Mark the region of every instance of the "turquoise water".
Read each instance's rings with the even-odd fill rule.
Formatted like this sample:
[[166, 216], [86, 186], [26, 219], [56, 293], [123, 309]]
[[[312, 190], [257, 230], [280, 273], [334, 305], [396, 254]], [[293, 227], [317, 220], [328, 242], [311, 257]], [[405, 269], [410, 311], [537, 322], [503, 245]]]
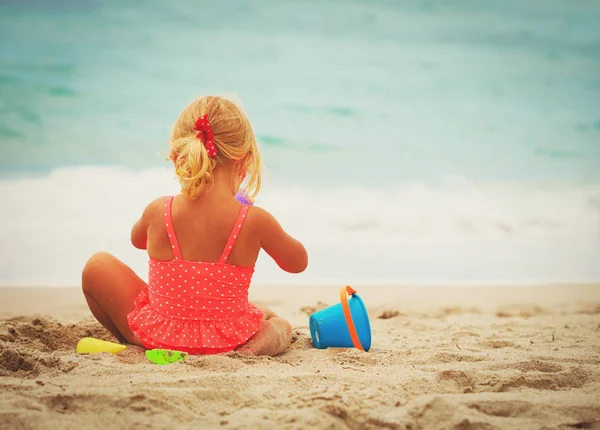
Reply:
[[[375, 1], [193, 2], [51, 1], [1, 2], [0, 9], [0, 188], [7, 202], [21, 209], [16, 215], [5, 214], [0, 234], [3, 242], [19, 243], [20, 249], [3, 259], [1, 282], [76, 282], [76, 271], [92, 245], [127, 254], [126, 230], [148, 198], [177, 189], [165, 159], [169, 128], [185, 104], [197, 95], [235, 93], [241, 100], [255, 128], [271, 178], [263, 202], [305, 240], [317, 259], [301, 280], [314, 280], [379, 279], [391, 282], [413, 281], [600, 280], [600, 203], [600, 3], [592, 1]], [[42, 261], [56, 252], [48, 238], [56, 236], [72, 254], [72, 264], [57, 267], [41, 264], [32, 270], [15, 261], [20, 254]], [[46, 218], [38, 219], [38, 206], [23, 199], [23, 193], [38, 195], [42, 189], [47, 197]], [[82, 241], [73, 231], [87, 232], [92, 219], [100, 231]], [[118, 205], [127, 216], [102, 212], [101, 204]], [[265, 269], [264, 282], [280, 282], [275, 270]], [[481, 248], [490, 249], [490, 257], [479, 261]], [[367, 258], [361, 271], [346, 270]], [[40, 223], [33, 237], [28, 221]], [[320, 255], [335, 259], [328, 265], [320, 261]], [[302, 207], [316, 215], [314, 219], [297, 209]], [[451, 260], [440, 253], [445, 249], [454, 254]]]
[[241, 98], [253, 122], [270, 170], [282, 181], [302, 183], [328, 180], [379, 184], [390, 181], [460, 174], [475, 179], [600, 179], [600, 4], [593, 2], [316, 2], [258, 2], [241, 7], [238, 2], [144, 2], [142, 8], [135, 2], [103, 2], [48, 1], [3, 3], [0, 17], [1, 62], [0, 169], [4, 177], [20, 172], [45, 172], [60, 166], [114, 164], [140, 168], [163, 165], [168, 129], [184, 105], [197, 94], [233, 92]]

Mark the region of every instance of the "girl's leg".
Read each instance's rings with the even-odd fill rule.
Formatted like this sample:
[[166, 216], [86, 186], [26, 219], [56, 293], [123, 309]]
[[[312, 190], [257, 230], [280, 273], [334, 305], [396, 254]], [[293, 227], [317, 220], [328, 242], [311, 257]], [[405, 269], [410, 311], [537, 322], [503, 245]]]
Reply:
[[82, 272], [82, 288], [91, 311], [98, 321], [106, 328], [121, 342], [127, 342], [132, 344], [141, 345], [140, 341], [132, 334], [127, 321], [127, 316], [134, 308], [134, 300], [140, 292], [146, 285], [144, 281], [136, 275], [134, 271], [112, 255], [104, 252], [100, 252], [93, 255], [86, 264]]
[[258, 332], [243, 345], [238, 348], [237, 352], [250, 355], [266, 355], [275, 356], [280, 354], [286, 350], [291, 344], [292, 332], [292, 328], [289, 322], [278, 316], [271, 309], [261, 306], [256, 306], [263, 311], [263, 318]]

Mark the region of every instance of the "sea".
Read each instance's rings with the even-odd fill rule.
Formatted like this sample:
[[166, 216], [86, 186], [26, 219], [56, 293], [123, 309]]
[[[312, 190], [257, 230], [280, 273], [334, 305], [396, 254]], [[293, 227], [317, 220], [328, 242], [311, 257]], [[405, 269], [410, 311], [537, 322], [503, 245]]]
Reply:
[[130, 246], [129, 231], [150, 199], [180, 191], [171, 165], [167, 160], [169, 130], [183, 107], [195, 97], [210, 94], [230, 96], [241, 102], [252, 123], [265, 163], [265, 186], [255, 202], [275, 215], [285, 229], [307, 246], [310, 267], [300, 275], [286, 274], [263, 253], [257, 264], [254, 282], [271, 285], [498, 285], [600, 281], [600, 2], [593, 0], [258, 0], [250, 1], [136, 0], [1, 0], [0, 13], [0, 286], [77, 286], [85, 260], [97, 250], [110, 251], [146, 279], [147, 254]]

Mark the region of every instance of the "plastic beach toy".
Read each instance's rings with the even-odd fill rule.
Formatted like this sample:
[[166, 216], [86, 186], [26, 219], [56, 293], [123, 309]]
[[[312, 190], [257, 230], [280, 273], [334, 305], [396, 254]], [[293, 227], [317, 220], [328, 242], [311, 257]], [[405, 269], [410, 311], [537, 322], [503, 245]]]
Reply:
[[[323, 349], [330, 347], [356, 348], [361, 350], [368, 351], [371, 346], [371, 333], [370, 324], [367, 311], [363, 301], [358, 295], [356, 291], [349, 286], [340, 289], [340, 295], [341, 303], [312, 314], [309, 319], [310, 330], [313, 343], [316, 348]], [[349, 300], [347, 294], [351, 296]]]
[[152, 350], [146, 350], [146, 357], [152, 362], [159, 365], [163, 365], [172, 363], [182, 361], [186, 358], [188, 354], [184, 352], [175, 351], [158, 349], [154, 349]]
[[253, 202], [252, 202], [248, 199], [246, 194], [244, 190], [240, 188], [238, 192], [235, 197], [240, 203], [248, 205], [253, 205]]
[[82, 354], [92, 354], [108, 352], [115, 354], [120, 352], [126, 349], [126, 345], [105, 341], [89, 337], [85, 337], [80, 340], [77, 345], [77, 353]]

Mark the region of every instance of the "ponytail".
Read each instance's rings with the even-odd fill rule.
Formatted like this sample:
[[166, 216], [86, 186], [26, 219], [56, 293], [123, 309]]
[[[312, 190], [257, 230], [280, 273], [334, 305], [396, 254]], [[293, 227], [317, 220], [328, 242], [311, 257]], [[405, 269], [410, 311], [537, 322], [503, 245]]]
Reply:
[[204, 192], [209, 191], [213, 185], [213, 170], [217, 163], [215, 158], [209, 156], [203, 143], [198, 139], [192, 136], [179, 139], [172, 143], [172, 151], [175, 167], [175, 172], [180, 181], [182, 192], [192, 199], [194, 199]]

